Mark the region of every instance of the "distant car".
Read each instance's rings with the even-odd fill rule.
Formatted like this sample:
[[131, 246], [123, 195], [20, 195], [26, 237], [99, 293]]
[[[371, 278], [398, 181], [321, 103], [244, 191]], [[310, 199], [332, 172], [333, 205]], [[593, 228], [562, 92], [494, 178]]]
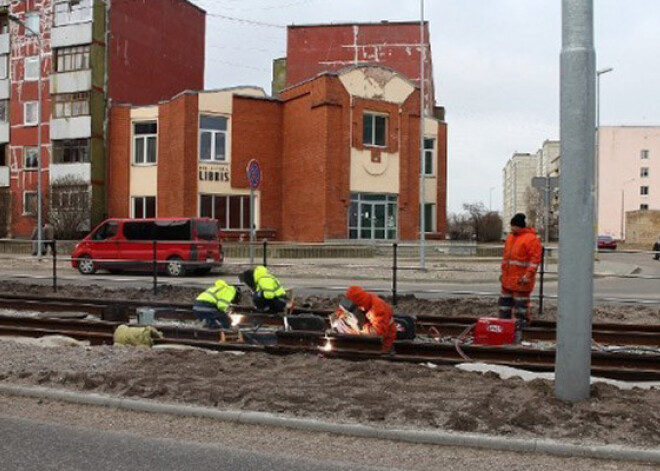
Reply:
[[597, 237], [597, 245], [598, 249], [612, 250], [616, 250], [617, 246], [617, 242], [610, 236], [604, 235], [602, 235]]

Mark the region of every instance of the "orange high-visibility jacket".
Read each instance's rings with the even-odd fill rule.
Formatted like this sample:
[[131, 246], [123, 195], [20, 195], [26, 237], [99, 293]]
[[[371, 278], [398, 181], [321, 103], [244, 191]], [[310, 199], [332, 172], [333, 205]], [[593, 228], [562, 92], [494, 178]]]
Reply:
[[[503, 258], [501, 267], [502, 273], [502, 287], [507, 290], [519, 292], [532, 292], [534, 287], [536, 272], [541, 262], [542, 252], [542, 246], [533, 228], [523, 228], [516, 234], [510, 233], [506, 239]], [[529, 279], [529, 283], [525, 284], [521, 283], [521, 279], [525, 274]]]
[[346, 297], [366, 312], [366, 321], [363, 327], [363, 332], [368, 333], [374, 332], [383, 338], [383, 351], [389, 351], [396, 337], [396, 327], [394, 323], [392, 307], [377, 296], [367, 292], [361, 288], [356, 286], [352, 286], [347, 289]]

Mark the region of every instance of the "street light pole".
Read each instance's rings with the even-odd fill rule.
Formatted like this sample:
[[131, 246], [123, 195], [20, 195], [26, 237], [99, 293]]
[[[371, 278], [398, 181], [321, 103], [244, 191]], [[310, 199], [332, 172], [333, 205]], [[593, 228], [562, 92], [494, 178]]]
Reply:
[[37, 149], [37, 197], [38, 201], [37, 206], [37, 252], [39, 259], [41, 259], [42, 251], [43, 229], [42, 220], [42, 202], [43, 198], [42, 189], [42, 100], [42, 54], [43, 48], [42, 39], [40, 33], [27, 26], [24, 21], [13, 15], [8, 15], [8, 19], [21, 26], [29, 33], [36, 38], [38, 45], [38, 97], [37, 120]]
[[424, 137], [425, 125], [425, 45], [424, 22], [424, 0], [420, 0], [420, 140], [420, 211], [420, 262], [421, 268], [425, 268], [425, 208], [425, 175], [426, 171], [425, 160]]
[[[599, 143], [600, 133], [600, 76], [613, 71], [613, 67], [608, 67], [608, 68], [597, 70], [596, 74], [597, 78], [596, 85], [596, 135], [595, 148], [596, 146], [595, 163], [594, 194], [595, 204], [594, 223], [596, 235], [598, 235], [599, 203], [599, 153], [600, 147]], [[595, 247], [596, 253], [598, 249], [596, 241]]]

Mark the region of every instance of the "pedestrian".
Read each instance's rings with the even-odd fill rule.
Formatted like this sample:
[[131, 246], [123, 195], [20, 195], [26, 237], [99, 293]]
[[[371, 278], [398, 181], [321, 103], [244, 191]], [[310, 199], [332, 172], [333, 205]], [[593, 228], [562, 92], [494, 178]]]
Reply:
[[499, 317], [506, 319], [515, 318], [517, 333], [531, 322], [530, 303], [531, 294], [534, 288], [536, 273], [542, 257], [542, 247], [539, 239], [534, 229], [526, 227], [526, 216], [522, 213], [516, 213], [510, 222], [510, 232], [506, 239], [501, 267], [501, 294], [499, 300]]
[[286, 292], [284, 288], [277, 278], [271, 274], [265, 266], [258, 265], [253, 269], [247, 270], [239, 276], [239, 280], [248, 286], [253, 291], [253, 301], [257, 310], [262, 312], [277, 313], [281, 313], [286, 309], [287, 303]]
[[655, 259], [653, 260], [659, 260], [660, 258], [660, 235], [654, 244], [652, 249], [655, 253], [653, 258]]
[[54, 241], [54, 228], [50, 223], [46, 222], [43, 227], [43, 238], [45, 245], [43, 249], [44, 254], [47, 254], [49, 246], [50, 248], [51, 255], [54, 254], [54, 248], [55, 250]]
[[240, 300], [240, 289], [227, 283], [223, 279], [218, 279], [212, 286], [200, 294], [196, 299], [193, 305], [193, 312], [196, 317], [204, 322], [205, 327], [216, 329], [231, 329], [231, 321], [227, 312], [230, 305]]
[[391, 350], [393, 343], [396, 338], [396, 326], [394, 322], [393, 313], [391, 306], [375, 294], [369, 293], [359, 286], [350, 286], [347, 290], [345, 295], [347, 299], [354, 303], [360, 309], [365, 312], [365, 321], [361, 331], [362, 335], [374, 335], [382, 337], [382, 345], [383, 351], [388, 352]]

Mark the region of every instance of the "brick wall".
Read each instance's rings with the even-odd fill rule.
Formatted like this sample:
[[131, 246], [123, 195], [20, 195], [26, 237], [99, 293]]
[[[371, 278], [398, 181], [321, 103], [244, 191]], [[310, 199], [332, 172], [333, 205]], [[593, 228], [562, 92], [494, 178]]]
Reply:
[[447, 203], [447, 123], [438, 123], [437, 156], [436, 155], [437, 172], [437, 196], [436, 217], [437, 225], [436, 230], [443, 238], [446, 234], [447, 226], [447, 213], [446, 209]]
[[157, 213], [159, 217], [178, 217], [185, 216], [192, 217], [197, 216], [198, 197], [197, 193], [198, 171], [198, 119], [199, 109], [198, 94], [183, 94], [170, 102], [163, 104], [159, 107], [159, 118], [157, 202]]
[[130, 176], [131, 154], [131, 109], [127, 107], [112, 107], [110, 114], [108, 167], [108, 217], [119, 218], [128, 218], [130, 214]]
[[420, 148], [419, 135], [420, 131], [419, 108], [419, 92], [415, 91], [402, 106], [401, 120], [400, 165], [399, 225], [399, 237], [403, 240], [417, 240], [419, 232], [419, 202]]
[[258, 159], [262, 170], [262, 178], [260, 208], [261, 214], [260, 229], [274, 229], [278, 238], [281, 231], [282, 199], [282, 111], [283, 107], [280, 101], [241, 96], [234, 96], [233, 101], [232, 130], [231, 177], [232, 187], [249, 189], [246, 172], [246, 167], [251, 159]]

